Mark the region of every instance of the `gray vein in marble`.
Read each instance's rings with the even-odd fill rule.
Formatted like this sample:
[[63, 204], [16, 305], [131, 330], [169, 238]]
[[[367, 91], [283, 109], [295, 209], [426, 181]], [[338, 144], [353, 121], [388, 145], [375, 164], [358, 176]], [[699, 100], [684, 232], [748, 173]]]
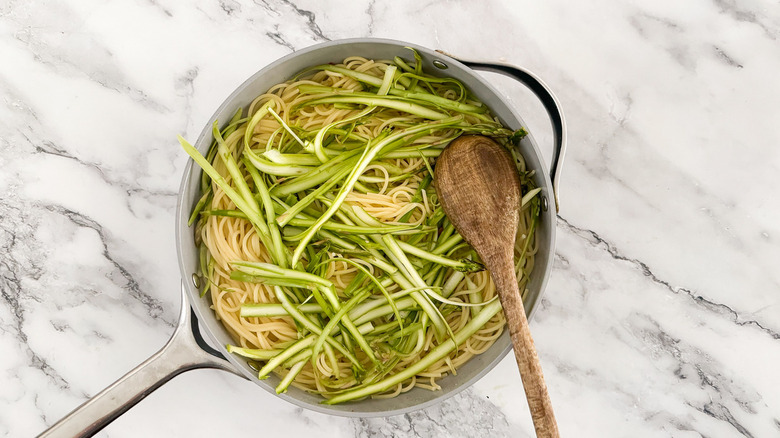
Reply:
[[434, 406], [418, 411], [403, 415], [381, 418], [366, 418], [354, 420], [355, 436], [370, 438], [382, 438], [389, 437], [398, 438], [461, 437], [466, 438], [491, 437], [514, 437], [526, 435], [510, 425], [502, 411], [490, 402], [477, 395], [471, 390], [467, 390], [462, 393], [448, 399]]
[[315, 14], [311, 11], [300, 8], [290, 0], [279, 0], [279, 3], [287, 6], [293, 10], [293, 12], [303, 18], [307, 27], [312, 34], [322, 41], [330, 41], [330, 38], [326, 37], [317, 23]]
[[[692, 432], [696, 432], [692, 425], [689, 423], [684, 423], [675, 418], [668, 418], [670, 419], [665, 419], [668, 425], [672, 426], [675, 431]], [[665, 426], [661, 428], [666, 432], [669, 428]], [[699, 434], [703, 438], [707, 438], [705, 435]], [[650, 420], [651, 418], [646, 419]]]
[[127, 284], [123, 287], [130, 291], [130, 295], [144, 306], [149, 316], [154, 319], [162, 321], [169, 326], [174, 326], [173, 322], [165, 320], [164, 315], [165, 313], [161, 302], [144, 292], [137, 281], [127, 268], [113, 258], [108, 247], [106, 232], [100, 224], [92, 219], [78, 212], [66, 208], [62, 206], [49, 204], [41, 206], [47, 210], [64, 216], [77, 226], [89, 228], [95, 231], [99, 236], [103, 249], [102, 255], [114, 266], [125, 280]]
[[[669, 32], [680, 33], [684, 31], [679, 25], [666, 19], [646, 14], [640, 14], [633, 17], [629, 21], [639, 34], [648, 40], [653, 39], [647, 32], [647, 21], [658, 23]], [[683, 46], [677, 45], [673, 45], [666, 48], [667, 52], [682, 66], [688, 68], [693, 68], [695, 64], [688, 53], [690, 51]], [[711, 45], [717, 59], [732, 67], [743, 68], [743, 65], [737, 61], [720, 47], [716, 45]]]
[[[18, 244], [27, 245], [35, 241], [32, 235], [34, 231], [22, 210], [5, 202], [0, 202], [0, 247], [4, 255], [0, 261], [0, 295], [10, 308], [12, 321], [2, 321], [0, 328], [4, 331], [8, 331], [7, 325], [22, 342], [21, 347], [27, 357], [27, 361], [30, 366], [39, 370], [52, 380], [61, 389], [67, 389], [70, 385], [61, 375], [30, 347], [27, 335], [24, 330], [25, 313], [21, 300], [26, 299], [38, 300], [37, 298], [27, 295], [22, 285], [21, 275], [25, 275], [35, 279], [39, 278], [42, 273], [40, 268], [31, 260], [29, 248], [18, 249]], [[28, 225], [20, 227], [20, 223]], [[10, 218], [16, 218], [18, 223]]]
[[750, 438], [756, 438], [745, 427], [738, 422], [736, 420], [727, 407], [718, 403], [710, 402], [701, 407], [690, 405], [691, 407], [717, 420], [726, 422], [736, 429], [742, 436]]
[[[745, 416], [734, 415], [737, 409], [754, 416], [767, 407], [767, 400], [754, 388], [745, 384], [744, 380], [734, 378], [721, 361], [702, 350], [700, 342], [688, 340], [686, 333], [675, 332], [676, 326], [673, 321], [659, 322], [653, 314], [643, 313], [640, 309], [623, 318], [621, 330], [610, 329], [610, 336], [636, 350], [638, 354], [649, 357], [665, 373], [671, 373], [679, 383], [680, 390], [673, 397], [685, 405], [740, 432], [745, 436], [756, 436], [747, 431], [753, 426], [745, 421]], [[575, 362], [552, 362], [559, 374], [578, 384], [589, 381], [602, 391], [612, 391], [627, 399], [621, 403], [643, 409], [644, 421], [655, 424], [669, 433], [671, 427], [678, 431], [701, 431], [701, 418], [682, 415], [673, 408], [667, 409], [654, 404], [645, 402], [643, 394], [634, 387], [626, 387], [608, 376], [588, 368], [583, 368]], [[633, 268], [662, 289], [682, 297], [691, 295], [680, 295], [665, 282], [657, 278], [643, 262], [625, 257], [609, 243], [589, 230], [582, 230], [561, 219], [561, 229], [565, 234], [562, 239], [582, 239], [582, 245], [589, 245], [615, 261], [631, 263], [624, 270]], [[562, 264], [565, 258], [556, 256], [557, 263]], [[704, 307], [704, 314], [709, 315], [709, 309]]]
[[630, 119], [631, 111], [634, 101], [631, 93], [626, 93], [623, 97], [619, 98], [623, 107], [618, 112], [614, 101], [610, 103], [609, 114], [615, 121], [620, 128], [625, 127], [626, 122]]
[[718, 46], [712, 46], [715, 52], [717, 57], [728, 65], [734, 67], [742, 69], [743, 65], [737, 61]]
[[46, 414], [46, 410], [41, 407], [39, 403], [39, 394], [36, 394], [33, 399], [33, 403], [37, 410], [45, 425], [46, 424], [51, 424], [54, 422], [50, 422]]
[[375, 13], [374, 9], [376, 4], [376, 0], [371, 0], [368, 5], [366, 9], [366, 13], [369, 18], [369, 22], [367, 28], [367, 35], [369, 36], [373, 35], [374, 31], [374, 24], [375, 20], [374, 13]]
[[[123, 189], [127, 195], [138, 194], [163, 197], [174, 197], [178, 196], [178, 192], [168, 191], [163, 191], [151, 190], [141, 186], [133, 185], [127, 182], [110, 178], [102, 168], [97, 164], [85, 161], [71, 154], [67, 151], [58, 147], [49, 141], [44, 141], [39, 145], [35, 145], [35, 152], [45, 154], [56, 156], [75, 161], [80, 165], [94, 169], [108, 185], [119, 187]], [[22, 134], [32, 145], [32, 140], [24, 134]]]
[[184, 74], [177, 78], [175, 88], [179, 91], [183, 91], [186, 96], [191, 97], [194, 91], [194, 82], [197, 77], [199, 73], [199, 69], [197, 66], [193, 66], [193, 67], [187, 70]]
[[667, 19], [645, 13], [641, 13], [630, 17], [629, 22], [640, 36], [658, 46], [667, 52], [671, 58], [684, 68], [692, 71], [695, 67], [695, 63], [687, 46], [679, 44], [680, 39], [679, 35], [684, 32], [684, 28], [673, 22]]
[[737, 21], [749, 23], [753, 24], [761, 28], [765, 35], [773, 40], [776, 40], [778, 35], [778, 28], [773, 29], [768, 25], [762, 22], [756, 12], [740, 7], [740, 4], [735, 0], [713, 0], [713, 2], [720, 10], [722, 12]]
[[241, 4], [233, 0], [220, 0], [219, 4], [222, 10], [229, 16], [233, 15], [235, 13], [241, 13]]
[[199, 74], [200, 70], [198, 66], [193, 66], [181, 75], [177, 77], [174, 86], [176, 93], [184, 99], [183, 110], [181, 111], [182, 127], [179, 131], [182, 132], [187, 132], [192, 122], [192, 113], [193, 109], [192, 104], [192, 99], [195, 92], [195, 81]]
[[[622, 116], [616, 115], [614, 109], [610, 108], [610, 117], [617, 122], [617, 126], [607, 132], [603, 139], [595, 140], [600, 159], [576, 159], [577, 164], [594, 176], [601, 179], [609, 178], [618, 183], [620, 187], [633, 195], [632, 199], [636, 202], [640, 202], [649, 209], [655, 212], [662, 212], [662, 207], [657, 205], [634, 185], [617, 175], [614, 170], [619, 168], [612, 165], [617, 161], [610, 153], [612, 147], [621, 144], [624, 140], [618, 141], [619, 135], [624, 135], [638, 138], [642, 135], [626, 124], [634, 100], [628, 92], [625, 97], [621, 98], [626, 104], [626, 110]], [[730, 243], [743, 254], [751, 256], [742, 240], [735, 236], [731, 230], [739, 225], [724, 220], [724, 216], [719, 213], [728, 208], [733, 208], [736, 204], [735, 199], [725, 198], [720, 194], [705, 190], [691, 175], [673, 166], [667, 166], [667, 175], [677, 178], [698, 199], [707, 201], [707, 205], [722, 206], [721, 210], [717, 213], [706, 207], [699, 208], [699, 212], [704, 214], [708, 219], [729, 236]], [[769, 239], [769, 234], [761, 237]], [[775, 286], [780, 286], [775, 281]], [[764, 263], [760, 259], [758, 263]]]
[[295, 47], [288, 41], [285, 38], [279, 30], [279, 25], [274, 25], [274, 32], [266, 32], [266, 36], [267, 36], [275, 43], [282, 46], [287, 48], [291, 51], [295, 52]]
[[262, 7], [265, 11], [276, 16], [281, 16], [281, 13], [276, 9], [269, 4], [267, 0], [253, 0], [254, 4], [255, 4]]
[[[632, 328], [638, 337], [674, 359], [678, 365], [674, 372], [675, 376], [681, 380], [686, 380], [690, 377], [686, 372], [686, 368], [692, 367], [699, 380], [699, 387], [707, 392], [710, 401], [700, 405], [687, 401], [687, 405], [715, 419], [729, 424], [746, 437], [753, 437], [743, 425], [739, 423], [724, 403], [728, 401], [732, 401], [743, 410], [750, 414], [758, 413], [751, 404], [762, 400], [760, 393], [746, 394], [743, 388], [736, 386], [733, 381], [722, 374], [716, 361], [707, 354], [700, 351], [692, 345], [670, 335], [661, 327], [659, 323], [647, 315], [642, 315], [640, 321], [649, 323], [651, 327], [644, 327], [639, 324], [632, 324]], [[692, 425], [684, 425], [685, 429], [689, 428], [693, 430]]]
[[50, 322], [53, 328], [57, 331], [62, 333], [71, 328], [69, 325], [65, 323], [61, 323], [57, 321], [54, 320], [50, 321]]
[[631, 129], [625, 125], [630, 118], [631, 108], [633, 105], [633, 98], [630, 93], [626, 93], [625, 95], [617, 98], [624, 107], [622, 111], [618, 111], [614, 101], [610, 103], [609, 114], [616, 124], [603, 139], [597, 140], [596, 145], [602, 159], [596, 160], [589, 159], [585, 160], [577, 160], [577, 163], [596, 177], [610, 177], [622, 187], [633, 194], [647, 206], [653, 209], [658, 210], [646, 197], [612, 171], [609, 166], [610, 160], [608, 153], [610, 148], [616, 137], [625, 131]]
[[88, 34], [71, 34], [69, 38], [63, 41], [58, 46], [51, 46], [41, 34], [41, 29], [47, 29], [51, 27], [44, 17], [37, 26], [24, 26], [18, 22], [19, 28], [14, 34], [14, 38], [26, 46], [27, 50], [32, 54], [34, 60], [58, 73], [80, 74], [103, 87], [121, 94], [151, 110], [161, 113], [170, 113], [171, 110], [145, 93], [142, 89], [137, 88], [126, 82], [125, 76], [115, 62], [113, 52], [101, 44]]
[[634, 17], [629, 21], [635, 26], [642, 36], [647, 37], [646, 30], [640, 21], [636, 19], [637, 17], [642, 18], [642, 21], [646, 22], [648, 21], [655, 22], [670, 30], [681, 31], [681, 27], [676, 23], [668, 19], [647, 13], [642, 12]]
[[780, 339], [780, 334], [769, 328], [763, 326], [759, 321], [753, 320], [740, 320], [740, 316], [738, 312], [734, 310], [726, 304], [718, 303], [710, 300], [689, 289], [681, 287], [674, 287], [668, 282], [656, 276], [647, 264], [639, 260], [631, 258], [622, 254], [614, 245], [602, 238], [599, 234], [594, 231], [578, 227], [572, 224], [560, 216], [557, 217], [565, 227], [579, 236], [587, 240], [595, 242], [596, 245], [603, 245], [605, 249], [613, 259], [624, 261], [632, 264], [640, 270], [645, 277], [647, 277], [656, 284], [661, 285], [673, 293], [677, 294], [681, 292], [691, 298], [693, 302], [715, 313], [728, 317], [731, 321], [740, 326], [755, 326], [761, 331], [770, 336], [775, 340]]
[[555, 253], [554, 264], [554, 268], [559, 269], [567, 269], [569, 268], [571, 264], [569, 260], [563, 255], [557, 252]]
[[154, 6], [163, 12], [166, 16], [170, 17], [174, 17], [173, 16], [172, 12], [158, 3], [157, 1], [153, 0], [147, 0], [148, 3]]
[[[603, 158], [598, 160], [577, 160], [577, 163], [593, 175], [599, 177], [608, 177], [615, 181], [622, 188], [634, 195], [634, 199], [641, 201], [646, 207], [659, 212], [660, 208], [653, 204], [651, 200], [637, 190], [637, 188], [619, 176], [615, 174], [609, 166], [610, 161], [608, 153], [611, 141], [620, 133], [625, 120], [618, 120], [614, 114], [609, 115], [618, 122], [618, 126], [602, 141], [596, 142], [599, 149], [599, 155]], [[623, 116], [627, 117], [628, 113]]]
[[316, 426], [316, 424], [310, 417], [310, 411], [306, 410], [305, 410], [301, 407], [296, 407], [294, 410], [295, 413], [297, 418], [307, 425], [314, 426]]

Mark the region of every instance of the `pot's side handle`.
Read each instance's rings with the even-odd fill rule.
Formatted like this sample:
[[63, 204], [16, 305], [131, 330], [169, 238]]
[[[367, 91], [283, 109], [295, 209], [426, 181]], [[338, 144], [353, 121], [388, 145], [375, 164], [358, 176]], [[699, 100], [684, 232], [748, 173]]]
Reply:
[[559, 180], [564, 157], [567, 146], [567, 130], [564, 115], [559, 102], [557, 98], [546, 84], [534, 74], [521, 68], [507, 64], [475, 62], [460, 59], [441, 50], [436, 51], [452, 58], [473, 69], [498, 73], [508, 76], [520, 82], [530, 89], [540, 100], [548, 113], [552, 123], [554, 142], [554, 147], [550, 172], [556, 209], [557, 213], [559, 210]]
[[237, 369], [206, 343], [200, 335], [197, 320], [192, 312], [186, 292], [182, 288], [182, 306], [175, 331], [165, 346], [151, 357], [77, 408], [39, 435], [39, 438], [57, 438], [90, 437], [99, 431], [165, 383], [182, 372], [200, 368], [217, 368], [241, 375]]

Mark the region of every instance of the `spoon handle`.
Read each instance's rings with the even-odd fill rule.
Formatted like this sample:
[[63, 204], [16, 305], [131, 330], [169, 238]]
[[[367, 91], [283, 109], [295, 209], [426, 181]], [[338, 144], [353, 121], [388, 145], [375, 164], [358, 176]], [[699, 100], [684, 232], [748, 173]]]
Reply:
[[497, 259], [495, 269], [491, 269], [492, 276], [497, 288], [512, 340], [514, 353], [523, 384], [537, 436], [541, 438], [559, 438], [559, 433], [553, 410], [539, 360], [529, 328], [516, 277], [512, 255]]

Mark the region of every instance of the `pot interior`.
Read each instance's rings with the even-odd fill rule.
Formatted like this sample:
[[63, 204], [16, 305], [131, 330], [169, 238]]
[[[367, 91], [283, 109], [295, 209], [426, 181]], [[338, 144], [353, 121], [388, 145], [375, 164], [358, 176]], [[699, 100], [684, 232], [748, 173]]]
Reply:
[[[453, 77], [463, 82], [477, 98], [487, 105], [506, 127], [516, 129], [525, 126], [520, 118], [504, 101], [495, 89], [476, 73], [453, 59], [428, 49], [404, 42], [375, 39], [354, 39], [329, 42], [297, 51], [267, 66], [251, 77], [229, 96], [210, 119], [194, 145], [201, 153], [206, 154], [211, 142], [211, 128], [213, 121], [227, 122], [239, 107], [247, 107], [253, 99], [275, 84], [286, 81], [296, 74], [313, 65], [339, 62], [349, 56], [359, 55], [371, 59], [392, 59], [396, 56], [411, 59], [411, 52], [404, 47], [413, 47], [421, 54], [426, 72], [430, 74]], [[322, 398], [292, 387], [279, 397], [299, 406], [319, 412], [348, 416], [383, 416], [407, 413], [440, 401], [468, 387], [492, 369], [511, 350], [511, 343], [506, 330], [493, 346], [484, 353], [473, 358], [457, 370], [457, 375], [451, 375], [439, 380], [440, 392], [417, 388], [391, 399], [371, 399], [331, 406], [320, 404]], [[213, 345], [250, 380], [274, 395], [278, 379], [274, 374], [266, 380], [258, 380], [255, 372], [243, 358], [226, 353], [225, 345], [234, 341], [210, 308], [211, 302], [208, 295], [202, 298], [190, 279], [198, 272], [198, 254], [194, 239], [194, 227], [186, 226], [189, 214], [201, 195], [199, 188], [201, 169], [189, 160], [185, 170], [178, 200], [176, 230], [179, 261], [184, 287], [189, 295], [195, 312]], [[530, 320], [543, 291], [553, 262], [556, 215], [553, 208], [544, 209], [537, 231], [538, 252], [524, 304]], [[521, 141], [519, 148], [530, 169], [536, 169], [536, 185], [542, 188], [542, 196], [552, 200], [551, 185], [547, 168], [530, 133]], [[446, 65], [446, 69], [436, 68], [439, 63]]]

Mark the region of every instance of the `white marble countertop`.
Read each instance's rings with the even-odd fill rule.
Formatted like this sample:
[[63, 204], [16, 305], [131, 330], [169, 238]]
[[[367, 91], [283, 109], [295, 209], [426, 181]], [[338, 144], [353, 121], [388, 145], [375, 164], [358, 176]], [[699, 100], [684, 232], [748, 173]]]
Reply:
[[[179, 278], [173, 233], [176, 192], [186, 158], [174, 137], [180, 133], [193, 140], [224, 97], [256, 70], [291, 51], [325, 40], [366, 36], [401, 39], [464, 56], [519, 64], [537, 73], [557, 92], [568, 118], [570, 146], [563, 174], [556, 266], [532, 327], [563, 437], [780, 437], [780, 132], [780, 7], [772, 0], [681, 2], [550, 1], [459, 2], [443, 1], [346, 2], [309, 0], [71, 1], [6, 0], [0, 4], [0, 404], [0, 437], [33, 436], [159, 349], [172, 332], [179, 303]], [[405, 416], [359, 420], [326, 416], [297, 408], [230, 374], [196, 370], [175, 378], [100, 433], [105, 437], [233, 436], [400, 437], [530, 437], [534, 433], [513, 358], [509, 357], [469, 390], [437, 406]], [[495, 79], [497, 86], [519, 107], [531, 130], [549, 155], [550, 127], [539, 104], [509, 80]]]

